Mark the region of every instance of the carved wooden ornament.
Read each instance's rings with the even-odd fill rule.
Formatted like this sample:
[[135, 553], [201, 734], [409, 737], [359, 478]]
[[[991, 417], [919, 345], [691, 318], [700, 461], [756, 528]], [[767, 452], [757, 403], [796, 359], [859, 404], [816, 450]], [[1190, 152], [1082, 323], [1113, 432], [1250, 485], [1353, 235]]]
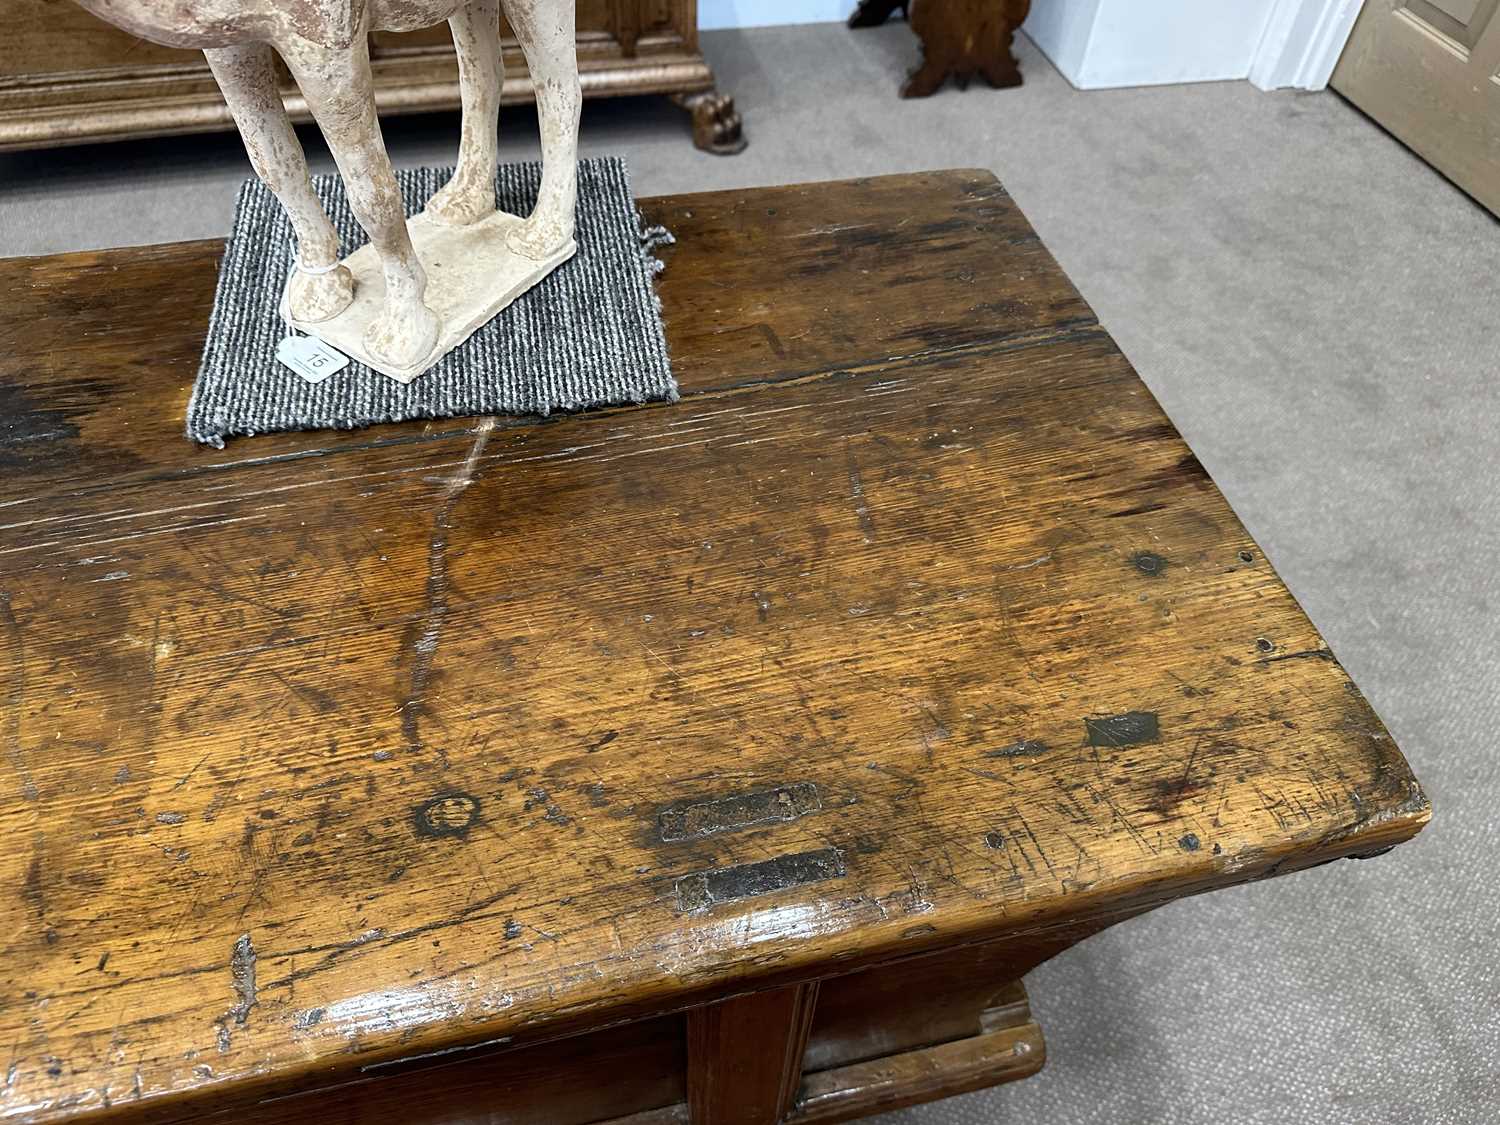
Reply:
[[[572, 256], [577, 179], [577, 139], [581, 102], [574, 33], [575, 0], [506, 0], [506, 15], [526, 58], [536, 90], [544, 173], [536, 206], [527, 219], [497, 211], [494, 190], [502, 67], [499, 33], [500, 0], [216, 0], [187, 6], [171, 0], [77, 0], [86, 10], [134, 34], [163, 45], [202, 49], [235, 119], [254, 169], [283, 205], [296, 234], [297, 258], [281, 308], [288, 322], [401, 382], [418, 377], [522, 292]], [[367, 35], [373, 31], [406, 32], [444, 21], [450, 23], [459, 63], [462, 128], [456, 173], [409, 225], [379, 127], [372, 87]], [[305, 158], [278, 92], [273, 52], [283, 58], [331, 149], [368, 245], [340, 262], [337, 234], [312, 189]]]

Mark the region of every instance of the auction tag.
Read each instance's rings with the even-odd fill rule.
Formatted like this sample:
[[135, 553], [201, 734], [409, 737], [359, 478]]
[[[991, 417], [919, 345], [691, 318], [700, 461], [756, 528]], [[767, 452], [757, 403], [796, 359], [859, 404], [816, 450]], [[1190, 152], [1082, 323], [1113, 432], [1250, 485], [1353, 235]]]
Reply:
[[349, 364], [349, 358], [320, 340], [310, 336], [288, 335], [279, 342], [276, 354], [278, 361], [291, 369], [307, 382], [317, 384]]

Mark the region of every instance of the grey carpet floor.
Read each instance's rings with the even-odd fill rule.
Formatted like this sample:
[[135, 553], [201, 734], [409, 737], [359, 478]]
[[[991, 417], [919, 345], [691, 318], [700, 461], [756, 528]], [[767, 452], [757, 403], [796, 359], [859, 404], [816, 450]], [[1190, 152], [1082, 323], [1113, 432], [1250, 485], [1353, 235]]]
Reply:
[[[1030, 992], [1049, 1039], [1050, 1061], [1041, 1075], [1016, 1085], [888, 1115], [886, 1125], [976, 1125], [991, 1122], [1500, 1122], [1500, 822], [1500, 225], [1333, 94], [1261, 93], [1244, 83], [1077, 93], [1023, 42], [1024, 88], [897, 101], [893, 88], [916, 48], [902, 25], [857, 34], [824, 25], [705, 35], [706, 50], [745, 114], [752, 147], [729, 160], [692, 151], [680, 113], [661, 100], [591, 105], [585, 115], [585, 152], [625, 154], [642, 195], [953, 166], [986, 166], [998, 173], [1168, 411], [1396, 737], [1434, 799], [1435, 823], [1416, 841], [1390, 854], [1179, 903], [1095, 938], [1033, 974]], [[236, 141], [183, 139], [0, 159], [0, 254], [224, 235], [245, 164]], [[392, 122], [390, 147], [403, 165], [450, 161], [455, 129], [450, 118]], [[531, 114], [516, 110], [502, 124], [505, 160], [528, 158], [536, 139]]]

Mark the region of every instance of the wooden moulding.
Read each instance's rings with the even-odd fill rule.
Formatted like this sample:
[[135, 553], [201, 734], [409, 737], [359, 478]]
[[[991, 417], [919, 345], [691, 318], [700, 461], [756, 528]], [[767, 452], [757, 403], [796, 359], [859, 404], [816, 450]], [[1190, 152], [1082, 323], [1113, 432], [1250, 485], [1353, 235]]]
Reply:
[[[792, 1125], [832, 1125], [1010, 1082], [1034, 1075], [1045, 1064], [1045, 1043], [1039, 1026], [1031, 1018], [1023, 985], [1012, 982], [978, 1034], [800, 1075], [800, 1082], [788, 1086], [786, 1070], [779, 1070], [779, 1081], [772, 1087], [785, 1095], [778, 1114], [765, 1112], [769, 1103], [759, 1099], [754, 1091], [738, 1088], [733, 1096], [711, 1101], [694, 1099], [613, 1119], [610, 1125], [767, 1125], [779, 1121]], [[739, 1040], [736, 1054], [741, 1061], [756, 1062], [756, 1051], [748, 1039]], [[759, 1010], [793, 1006], [752, 996], [743, 1001]], [[778, 1061], [783, 1057], [773, 1051], [758, 1058]], [[695, 1074], [690, 1062], [689, 1082]]]
[[[56, 147], [92, 142], [232, 130], [234, 123], [206, 68], [185, 68], [186, 74], [60, 82], [51, 88], [33, 87], [28, 98], [0, 96], [0, 151]], [[436, 59], [373, 61], [376, 103], [382, 116], [458, 110], [457, 71], [450, 57]], [[712, 91], [713, 73], [699, 57], [653, 59], [649, 64], [623, 67], [580, 58], [580, 80], [585, 98]], [[508, 64], [501, 100], [504, 105], [529, 104], [533, 99], [531, 81], [520, 63], [520, 75]], [[303, 97], [292, 87], [284, 95], [290, 116], [299, 124], [312, 121]]]
[[[230, 130], [234, 122], [200, 54], [137, 41], [69, 4], [27, 0], [0, 0], [0, 16], [8, 19], [9, 42], [0, 45], [0, 151], [62, 146], [98, 141]], [[695, 0], [610, 0], [579, 5], [578, 59], [584, 98], [667, 94], [692, 97], [713, 91], [714, 77], [698, 48]], [[445, 26], [406, 35], [378, 34], [372, 37], [371, 67], [377, 106], [382, 116], [458, 109], [457, 64]], [[524, 56], [508, 32], [504, 44], [503, 104], [524, 104], [534, 99]], [[288, 80], [283, 90], [290, 114], [298, 123], [311, 120], [301, 95]], [[702, 129], [694, 112], [695, 140]]]
[[994, 1030], [981, 1035], [808, 1076], [788, 1122], [825, 1125], [850, 1120], [1018, 1080], [1036, 1073], [1045, 1062], [1045, 1048], [1039, 1025], [1031, 1021], [1018, 1026]]

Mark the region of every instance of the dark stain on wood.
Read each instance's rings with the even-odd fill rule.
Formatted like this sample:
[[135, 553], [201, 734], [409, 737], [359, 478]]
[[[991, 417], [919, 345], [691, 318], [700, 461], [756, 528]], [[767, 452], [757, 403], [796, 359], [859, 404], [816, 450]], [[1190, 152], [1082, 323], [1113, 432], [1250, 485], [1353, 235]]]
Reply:
[[1149, 577], [1160, 577], [1168, 566], [1168, 561], [1159, 554], [1149, 551], [1140, 551], [1133, 555], [1131, 559], [1132, 564], [1137, 571]]
[[702, 911], [715, 905], [759, 896], [794, 887], [843, 877], [846, 873], [842, 855], [837, 848], [824, 848], [731, 867], [709, 870], [678, 878], [676, 892], [679, 909], [686, 913]]
[[702, 838], [729, 831], [776, 822], [787, 822], [822, 808], [816, 785], [804, 782], [763, 791], [734, 794], [714, 799], [679, 802], [662, 809], [657, 815], [658, 835], [663, 842], [672, 842]]
[[566, 826], [571, 823], [571, 819], [554, 800], [548, 789], [538, 786], [534, 786], [527, 789], [522, 811], [527, 812], [540, 808], [543, 812], [543, 820], [561, 826]]
[[49, 395], [46, 405], [34, 401], [24, 388], [12, 382], [0, 383], [0, 468], [13, 469], [27, 468], [39, 457], [60, 457], [65, 455], [70, 443], [79, 436], [79, 429], [66, 410], [57, 408], [58, 397]]
[[1050, 748], [1047, 744], [1039, 740], [1023, 739], [1005, 746], [984, 751], [983, 756], [989, 758], [1021, 758], [1038, 757], [1048, 752]]
[[1132, 711], [1114, 715], [1084, 718], [1087, 745], [1105, 748], [1120, 748], [1157, 741], [1159, 737], [1158, 715], [1154, 712]]
[[42, 839], [37, 838], [37, 849], [28, 863], [27, 872], [21, 887], [22, 896], [38, 924], [45, 926], [47, 910], [46, 887], [41, 850]]
[[618, 731], [611, 729], [600, 736], [587, 746], [586, 751], [589, 753], [595, 753], [615, 740], [618, 736]]
[[412, 821], [417, 835], [430, 838], [448, 837], [465, 838], [469, 830], [478, 820], [481, 808], [481, 804], [478, 798], [467, 793], [456, 791], [450, 791], [438, 795], [413, 809]]

